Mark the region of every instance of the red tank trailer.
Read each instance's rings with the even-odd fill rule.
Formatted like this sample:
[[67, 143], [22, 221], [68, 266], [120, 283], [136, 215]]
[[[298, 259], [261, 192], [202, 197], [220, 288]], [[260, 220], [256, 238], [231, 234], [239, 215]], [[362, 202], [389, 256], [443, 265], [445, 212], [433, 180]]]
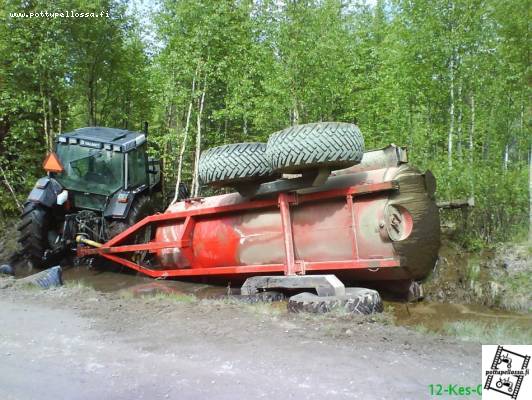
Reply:
[[[368, 282], [403, 286], [424, 279], [432, 270], [436, 262], [440, 241], [439, 213], [434, 198], [435, 180], [430, 171], [423, 173], [408, 165], [406, 149], [391, 145], [384, 149], [366, 152], [361, 163], [349, 168], [332, 172], [319, 186], [292, 184], [290, 179], [263, 184], [251, 200], [236, 193], [191, 199], [172, 204], [164, 213], [149, 216], [96, 249], [79, 244], [78, 256], [98, 255], [154, 278], [189, 277], [210, 277], [235, 282], [257, 275], [292, 275], [335, 274], [343, 283]], [[152, 238], [139, 244], [138, 237]]]

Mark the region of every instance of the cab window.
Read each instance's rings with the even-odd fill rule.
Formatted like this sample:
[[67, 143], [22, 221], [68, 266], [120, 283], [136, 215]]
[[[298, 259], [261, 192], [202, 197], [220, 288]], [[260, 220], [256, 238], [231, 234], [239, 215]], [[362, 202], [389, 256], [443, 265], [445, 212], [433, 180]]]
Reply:
[[128, 188], [139, 186], [143, 184], [147, 184], [147, 173], [146, 146], [144, 145], [128, 153]]

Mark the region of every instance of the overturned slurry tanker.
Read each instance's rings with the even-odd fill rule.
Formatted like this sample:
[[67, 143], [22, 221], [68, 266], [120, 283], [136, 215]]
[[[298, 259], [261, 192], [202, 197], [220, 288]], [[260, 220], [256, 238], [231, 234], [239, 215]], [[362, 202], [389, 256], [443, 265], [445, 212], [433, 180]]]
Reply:
[[[348, 303], [349, 293], [365, 296], [368, 292], [346, 291], [343, 285], [358, 285], [362, 282], [397, 290], [407, 290], [412, 282], [423, 280], [432, 270], [437, 259], [440, 227], [438, 210], [434, 200], [435, 180], [430, 172], [422, 173], [408, 164], [406, 150], [395, 145], [364, 153], [362, 136], [356, 125], [339, 123], [319, 123], [296, 126], [273, 134], [267, 144], [249, 143], [222, 146], [203, 153], [199, 168], [202, 182], [216, 186], [232, 186], [239, 192], [210, 197], [189, 199], [171, 204], [164, 213], [149, 216], [99, 247], [93, 248], [81, 243], [77, 250], [80, 256], [99, 255], [152, 277], [160, 278], [183, 277], [210, 277], [233, 283], [246, 281], [241, 292], [251, 294], [261, 290], [310, 288], [316, 290], [317, 298], [334, 297]], [[313, 303], [308, 296], [300, 304]], [[139, 241], [139, 236], [150, 240]]]

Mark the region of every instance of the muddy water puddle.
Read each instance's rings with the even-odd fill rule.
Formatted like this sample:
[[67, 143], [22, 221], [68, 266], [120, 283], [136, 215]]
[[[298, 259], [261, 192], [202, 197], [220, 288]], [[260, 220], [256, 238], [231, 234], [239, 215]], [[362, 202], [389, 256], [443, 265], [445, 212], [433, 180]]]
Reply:
[[530, 330], [532, 326], [532, 315], [502, 310], [493, 309], [485, 306], [469, 304], [456, 304], [423, 302], [415, 303], [385, 302], [385, 308], [390, 311], [395, 316], [395, 324], [410, 327], [417, 327], [421, 326], [430, 331], [440, 333], [445, 332], [445, 328], [449, 324], [457, 322], [479, 322], [494, 327], [502, 323], [525, 329]]
[[[465, 321], [480, 322], [490, 326], [495, 326], [500, 323], [508, 323], [528, 330], [532, 325], [532, 315], [494, 309], [479, 305], [451, 304], [426, 302], [410, 303], [391, 301], [385, 301], [385, 309], [392, 314], [397, 325], [414, 328], [422, 326], [423, 328], [433, 332], [444, 332], [447, 324]], [[140, 275], [127, 272], [98, 270], [80, 266], [65, 269], [63, 275], [65, 281], [79, 282], [101, 292], [107, 293], [127, 290], [136, 296], [151, 295], [162, 293], [181, 295], [192, 295], [198, 298], [219, 298], [229, 294], [239, 294], [239, 289], [196, 282], [169, 280], [156, 280]], [[282, 302], [275, 306], [286, 310], [286, 302]]]
[[[216, 286], [202, 283], [171, 280], [157, 280], [138, 274], [134, 274], [128, 271], [108, 271], [95, 269], [84, 266], [63, 269], [63, 276], [65, 282], [77, 282], [101, 292], [108, 293], [124, 290], [128, 290], [137, 295], [163, 293], [169, 293], [187, 295], [193, 295], [199, 298], [219, 297], [228, 293], [228, 287]], [[230, 292], [235, 293], [234, 287]]]

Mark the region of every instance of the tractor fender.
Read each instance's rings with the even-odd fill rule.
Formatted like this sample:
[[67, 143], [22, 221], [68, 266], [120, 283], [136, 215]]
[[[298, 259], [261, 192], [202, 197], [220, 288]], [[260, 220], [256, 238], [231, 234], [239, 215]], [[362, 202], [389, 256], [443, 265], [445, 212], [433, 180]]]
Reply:
[[27, 201], [41, 204], [47, 207], [51, 207], [55, 205], [57, 200], [57, 197], [62, 190], [62, 186], [54, 179], [49, 177], [43, 177], [38, 180], [28, 196]]
[[125, 219], [128, 214], [136, 194], [130, 191], [121, 190], [113, 195], [104, 211], [104, 217], [108, 218], [117, 219]]

